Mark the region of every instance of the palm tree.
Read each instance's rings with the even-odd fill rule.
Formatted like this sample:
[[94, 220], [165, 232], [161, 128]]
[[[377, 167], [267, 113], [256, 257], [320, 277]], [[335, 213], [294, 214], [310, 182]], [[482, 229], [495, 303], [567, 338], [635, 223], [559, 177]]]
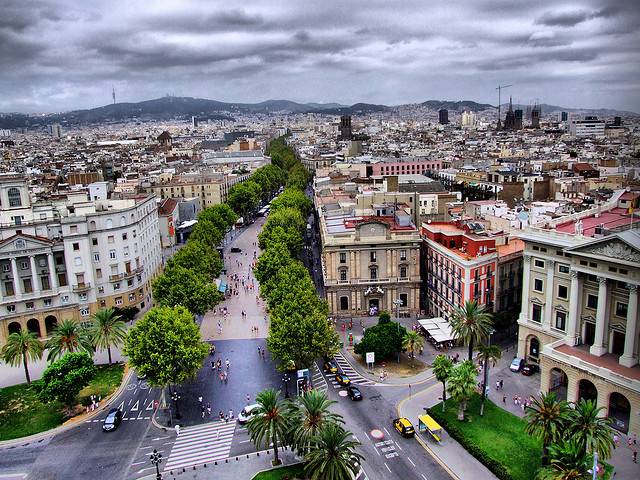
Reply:
[[341, 426], [335, 423], [327, 423], [312, 440], [313, 448], [306, 455], [305, 475], [311, 480], [352, 480], [359, 472], [363, 457], [354, 450], [361, 443], [347, 439], [352, 435], [350, 431], [345, 431]]
[[604, 407], [597, 407], [595, 401], [582, 399], [575, 405], [575, 409], [570, 412], [567, 433], [568, 437], [575, 440], [585, 453], [590, 454], [597, 452], [599, 459], [604, 461], [610, 457], [613, 445], [611, 419], [599, 416]]
[[247, 427], [252, 441], [258, 446], [263, 443], [268, 449], [272, 442], [274, 450], [274, 465], [281, 464], [278, 455], [278, 443], [282, 443], [287, 434], [287, 418], [284, 403], [279, 399], [280, 392], [273, 389], [265, 389], [256, 396], [256, 402], [259, 406], [255, 416], [248, 422]]
[[326, 394], [323, 392], [312, 390], [288, 404], [287, 415], [289, 421], [292, 444], [296, 446], [299, 450], [308, 450], [311, 444], [311, 439], [316, 436], [325, 425], [329, 423], [344, 423], [340, 415], [330, 412], [329, 407], [336, 402], [328, 399]]
[[591, 464], [591, 460], [582, 447], [574, 438], [570, 440], [564, 440], [557, 444], [553, 444], [549, 448], [550, 464], [539, 471], [537, 476], [537, 480], [587, 480], [591, 478], [589, 471]]
[[467, 402], [471, 397], [475, 391], [477, 370], [475, 365], [470, 360], [466, 360], [451, 370], [451, 373], [448, 380], [448, 390], [451, 396], [458, 404], [458, 420], [463, 421]]
[[485, 305], [478, 305], [476, 300], [467, 301], [463, 306], [456, 307], [449, 321], [454, 337], [461, 340], [468, 345], [468, 359], [472, 359], [474, 344], [481, 344], [488, 337], [492, 324], [492, 314], [486, 311]]
[[45, 346], [49, 351], [47, 358], [48, 361], [53, 360], [67, 352], [85, 351], [92, 355], [94, 350], [91, 339], [86, 328], [70, 319], [65, 319], [60, 322], [54, 330], [50, 338], [46, 343]]
[[559, 401], [554, 393], [544, 393], [533, 400], [532, 405], [526, 408], [525, 419], [527, 423], [525, 430], [528, 434], [538, 438], [542, 441], [543, 447], [543, 454], [542, 461], [543, 465], [548, 465], [549, 449], [551, 444], [560, 441], [567, 426], [568, 419], [570, 418], [570, 407], [566, 401]]
[[423, 339], [421, 335], [416, 332], [412, 330], [408, 330], [405, 335], [402, 341], [402, 348], [409, 352], [410, 352], [412, 361], [411, 365], [413, 368], [414, 364], [415, 352], [421, 350], [423, 346]]
[[484, 384], [488, 381], [488, 374], [487, 367], [490, 362], [494, 367], [497, 361], [502, 357], [502, 351], [497, 345], [486, 345], [480, 344], [476, 349], [482, 362], [484, 370], [484, 374], [483, 389], [481, 399], [480, 415], [483, 415], [486, 397], [487, 385]]
[[3, 360], [7, 363], [13, 366], [18, 366], [22, 363], [24, 368], [27, 384], [30, 385], [31, 381], [28, 366], [28, 361], [35, 361], [42, 358], [44, 346], [35, 333], [22, 329], [21, 330], [10, 334], [0, 354]]
[[442, 411], [445, 412], [446, 392], [446, 383], [451, 373], [453, 367], [453, 363], [451, 359], [445, 355], [441, 354], [436, 356], [434, 360], [432, 365], [433, 371], [438, 381], [442, 383], [443, 387], [442, 402]]
[[93, 317], [93, 324], [90, 328], [90, 334], [94, 347], [102, 349], [107, 349], [108, 355], [108, 363], [112, 364], [111, 346], [118, 346], [122, 344], [126, 337], [126, 323], [122, 321], [120, 316], [116, 314], [114, 308], [100, 309]]

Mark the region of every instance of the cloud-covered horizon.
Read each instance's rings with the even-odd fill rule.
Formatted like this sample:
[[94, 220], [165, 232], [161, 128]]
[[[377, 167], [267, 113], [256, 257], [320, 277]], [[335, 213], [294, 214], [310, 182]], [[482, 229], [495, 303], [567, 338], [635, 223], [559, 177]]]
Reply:
[[204, 0], [142, 2], [128, 0], [3, 0], [0, 27], [0, 111], [53, 112], [111, 104], [111, 89], [115, 87], [117, 100], [134, 102], [170, 94], [236, 102], [257, 102], [277, 97], [302, 102], [377, 103], [393, 105], [420, 102], [428, 99], [469, 100], [497, 104], [496, 85], [508, 83], [515, 102], [525, 104], [535, 101], [569, 107], [600, 108], [640, 111], [640, 3], [617, 0], [478, 0], [474, 1], [448, 0], [391, 2], [384, 0], [322, 1], [247, 0], [241, 3]]

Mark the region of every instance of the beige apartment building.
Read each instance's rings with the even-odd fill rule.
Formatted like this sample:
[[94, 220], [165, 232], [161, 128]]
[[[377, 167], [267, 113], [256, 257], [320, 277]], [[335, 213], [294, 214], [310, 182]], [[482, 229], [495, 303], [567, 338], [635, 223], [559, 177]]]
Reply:
[[87, 192], [81, 192], [50, 202], [32, 202], [26, 181], [20, 177], [5, 178], [0, 181], [0, 346], [4, 344], [8, 335], [25, 328], [43, 338], [47, 338], [60, 320], [89, 321], [91, 315], [101, 308], [134, 306], [144, 311], [151, 306], [151, 282], [161, 270], [161, 253], [156, 200], [154, 196], [143, 196], [122, 200], [99, 198], [89, 201]]
[[640, 387], [638, 303], [638, 287], [640, 283], [640, 230], [607, 230], [599, 226], [605, 217], [610, 225], [629, 226], [630, 218], [620, 208], [555, 226], [551, 229], [529, 228], [520, 236], [525, 243], [522, 303], [519, 325], [518, 355], [530, 363], [538, 363], [541, 370], [541, 392], [553, 391], [562, 399], [574, 402], [582, 398], [595, 400], [620, 431], [640, 434]]
[[414, 315], [420, 312], [420, 249], [421, 239], [418, 229], [402, 204], [372, 204], [373, 215], [352, 215], [339, 210], [333, 212], [324, 207], [320, 216], [320, 230], [322, 246], [322, 267], [330, 315], [341, 317], [365, 315], [374, 315], [384, 310], [402, 315]]

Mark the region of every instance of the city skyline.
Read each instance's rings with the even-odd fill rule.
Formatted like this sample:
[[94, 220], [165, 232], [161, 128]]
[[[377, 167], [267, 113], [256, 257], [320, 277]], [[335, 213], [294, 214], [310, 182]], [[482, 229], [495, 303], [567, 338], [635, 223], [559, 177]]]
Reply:
[[115, 87], [118, 102], [133, 102], [171, 94], [247, 103], [282, 97], [299, 102], [374, 103], [392, 105], [422, 102], [428, 99], [468, 99], [497, 105], [496, 85], [507, 82], [513, 84], [514, 101], [523, 104], [538, 102], [577, 108], [607, 108], [640, 112], [639, 85], [640, 8], [635, 4], [600, 0], [585, 0], [577, 2], [442, 2], [426, 7], [419, 1], [390, 6], [385, 2], [361, 2], [302, 5], [291, 2], [245, 2], [242, 8], [226, 6], [219, 2], [161, 2], [151, 11], [114, 1], [107, 7], [98, 2], [84, 2], [80, 8], [68, 1], [22, 2], [9, 0], [0, 19], [0, 87], [4, 93], [0, 101], [1, 112], [58, 112], [109, 104]]

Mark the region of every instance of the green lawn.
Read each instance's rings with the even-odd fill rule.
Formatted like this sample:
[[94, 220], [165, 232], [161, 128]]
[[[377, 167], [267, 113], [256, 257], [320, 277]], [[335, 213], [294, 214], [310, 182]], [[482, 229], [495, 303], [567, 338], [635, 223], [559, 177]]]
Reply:
[[263, 472], [258, 473], [252, 480], [281, 480], [287, 478], [291, 480], [295, 478], [304, 478], [303, 475], [304, 464], [300, 463], [293, 465], [284, 467], [280, 467], [270, 470]]
[[[464, 439], [457, 439], [468, 449], [465, 443], [476, 445], [481, 452], [471, 452], [484, 464], [496, 462], [504, 467], [513, 480], [530, 480], [534, 478], [537, 471], [540, 467], [542, 450], [540, 442], [527, 435], [524, 430], [525, 422], [520, 418], [506, 411], [487, 400], [485, 405], [484, 416], [479, 415], [480, 395], [475, 395], [469, 403], [465, 416], [465, 422], [457, 421], [457, 405], [452, 399], [447, 400], [445, 413], [443, 415], [441, 403], [429, 410], [432, 416], [454, 437], [460, 435]], [[482, 456], [486, 457], [484, 462]]]
[[[39, 384], [36, 380], [29, 386], [22, 384], [0, 389], [0, 441], [23, 437], [51, 429], [61, 424], [66, 419], [63, 413], [63, 405], [56, 402], [46, 404], [40, 401], [37, 394], [37, 388]], [[80, 402], [87, 404], [89, 395], [96, 394], [104, 397], [115, 390], [119, 385], [122, 379], [124, 369], [123, 365], [112, 365], [110, 366], [98, 366], [98, 375], [90, 385], [83, 389], [80, 395]]]

